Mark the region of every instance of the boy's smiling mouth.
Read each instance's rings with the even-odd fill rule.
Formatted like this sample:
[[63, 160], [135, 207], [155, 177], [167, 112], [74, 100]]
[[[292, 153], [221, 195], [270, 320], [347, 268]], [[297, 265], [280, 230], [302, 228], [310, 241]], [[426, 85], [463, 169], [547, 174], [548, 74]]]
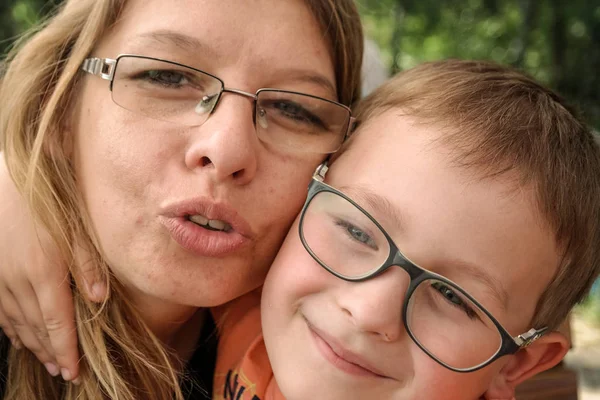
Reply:
[[345, 348], [333, 337], [315, 327], [309, 321], [305, 319], [310, 334], [314, 341], [317, 348], [323, 357], [337, 368], [349, 374], [357, 376], [372, 377], [388, 379], [392, 379], [371, 365], [367, 360]]

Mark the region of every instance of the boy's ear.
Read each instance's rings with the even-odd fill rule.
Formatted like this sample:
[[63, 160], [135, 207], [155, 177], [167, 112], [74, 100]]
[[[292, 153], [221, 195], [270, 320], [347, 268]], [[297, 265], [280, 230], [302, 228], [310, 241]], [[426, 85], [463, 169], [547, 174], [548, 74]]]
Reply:
[[553, 367], [561, 361], [569, 349], [569, 341], [565, 336], [557, 332], [550, 332], [523, 349], [514, 354], [508, 362], [500, 371], [492, 381], [489, 388], [484, 395], [483, 398], [487, 400], [514, 400], [516, 386], [537, 374]]

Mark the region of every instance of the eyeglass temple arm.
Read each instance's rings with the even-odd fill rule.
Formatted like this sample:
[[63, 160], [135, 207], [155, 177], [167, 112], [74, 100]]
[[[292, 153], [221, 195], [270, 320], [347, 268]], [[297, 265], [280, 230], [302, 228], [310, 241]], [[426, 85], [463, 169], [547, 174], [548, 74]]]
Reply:
[[349, 121], [347, 129], [344, 140], [347, 140], [354, 130], [356, 126], [356, 118], [352, 116], [351, 116]]
[[524, 348], [528, 346], [545, 334], [548, 330], [548, 326], [538, 330], [534, 328], [531, 329], [527, 332], [517, 336], [513, 338], [515, 342], [520, 348]]
[[81, 69], [86, 72], [100, 77], [106, 80], [112, 81], [117, 60], [107, 58], [103, 59], [94, 57], [85, 59], [82, 64]]

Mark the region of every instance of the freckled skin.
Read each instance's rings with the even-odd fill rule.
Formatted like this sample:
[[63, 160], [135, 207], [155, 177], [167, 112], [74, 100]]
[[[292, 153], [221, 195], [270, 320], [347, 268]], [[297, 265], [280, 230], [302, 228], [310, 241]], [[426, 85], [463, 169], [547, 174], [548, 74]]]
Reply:
[[[240, 96], [224, 95], [212, 116], [200, 127], [191, 128], [147, 118], [121, 108], [112, 101], [107, 81], [86, 74], [79, 95], [72, 123], [76, 175], [104, 254], [113, 272], [126, 287], [156, 333], [173, 321], [183, 322], [198, 308], [222, 304], [260, 285], [284, 235], [303, 202], [306, 186], [314, 169], [324, 155], [309, 153], [294, 155], [269, 147], [258, 140], [253, 126], [251, 101]], [[175, 60], [217, 75], [230, 87], [252, 92], [262, 87], [282, 88], [323, 96], [323, 89], [312, 83], [289, 81], [288, 70], [301, 68], [323, 76], [335, 86], [335, 76], [327, 45], [317, 23], [302, 1], [281, 2], [274, 0], [243, 2], [228, 0], [133, 0], [128, 4], [120, 21], [102, 41], [91, 56], [115, 58], [120, 54], [131, 53]], [[255, 236], [250, 246], [222, 257], [201, 257], [180, 247], [160, 222], [161, 209], [169, 204], [199, 197], [228, 204], [250, 224]], [[159, 30], [172, 30], [199, 40], [216, 54], [207, 58], [207, 52], [184, 50], [165, 43], [149, 44], [136, 38], [140, 35]]]

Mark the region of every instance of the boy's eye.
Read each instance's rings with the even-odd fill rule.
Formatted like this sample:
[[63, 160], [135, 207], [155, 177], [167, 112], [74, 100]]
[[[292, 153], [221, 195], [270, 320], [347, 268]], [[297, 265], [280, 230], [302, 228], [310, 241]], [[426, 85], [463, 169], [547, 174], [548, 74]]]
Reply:
[[470, 301], [464, 299], [457, 291], [457, 290], [439, 281], [435, 281], [430, 284], [435, 290], [443, 296], [445, 300], [461, 310], [471, 319], [477, 319], [478, 315], [471, 305]]
[[446, 299], [455, 304], [461, 306], [463, 303], [460, 297], [456, 295], [456, 294], [452, 289], [440, 282], [435, 282], [431, 285], [440, 292]]
[[368, 244], [372, 244], [373, 242], [369, 235], [362, 231], [358, 228], [353, 226], [349, 226], [347, 229], [350, 235], [358, 241], [362, 243]]
[[344, 229], [348, 236], [353, 240], [369, 247], [374, 250], [377, 250], [378, 248], [377, 244], [370, 234], [353, 224], [348, 221], [339, 220], [335, 223]]

